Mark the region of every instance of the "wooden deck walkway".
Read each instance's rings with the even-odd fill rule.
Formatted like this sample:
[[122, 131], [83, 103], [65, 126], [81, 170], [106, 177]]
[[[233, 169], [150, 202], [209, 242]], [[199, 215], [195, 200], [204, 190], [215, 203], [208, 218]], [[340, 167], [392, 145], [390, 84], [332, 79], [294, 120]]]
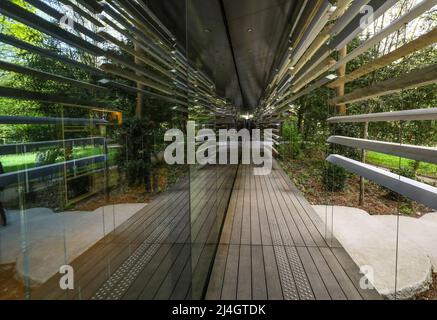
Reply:
[[206, 295], [206, 299], [379, 299], [379, 295], [373, 290], [361, 290], [358, 285], [361, 277], [357, 267], [335, 239], [327, 239], [331, 246], [324, 240], [324, 226], [314, 211], [276, 163], [270, 176], [254, 176], [252, 166], [230, 166], [208, 166], [192, 174], [191, 181], [185, 179], [160, 196], [72, 262], [75, 273], [75, 290], [63, 291], [59, 287], [60, 274], [55, 275], [46, 283], [32, 292], [32, 299], [200, 299]]
[[325, 239], [325, 227], [314, 210], [292, 183], [283, 170], [275, 162], [273, 172], [267, 176], [253, 176], [253, 166], [240, 166], [235, 184], [208, 287], [206, 298], [230, 300], [270, 299], [305, 300], [321, 299], [325, 300], [364, 299], [381, 299], [375, 290], [362, 290], [359, 285], [361, 276], [356, 265], [337, 241], [331, 238]]
[[211, 262], [214, 258], [217, 244], [236, 174], [237, 166], [209, 166], [191, 173], [191, 182], [185, 179], [174, 186], [168, 191], [162, 194], [111, 233], [101, 240], [70, 264], [74, 270], [75, 289], [66, 291], [60, 289], [59, 282], [61, 275], [56, 274], [46, 283], [31, 293], [32, 299], [180, 299], [201, 299], [208, 278]]

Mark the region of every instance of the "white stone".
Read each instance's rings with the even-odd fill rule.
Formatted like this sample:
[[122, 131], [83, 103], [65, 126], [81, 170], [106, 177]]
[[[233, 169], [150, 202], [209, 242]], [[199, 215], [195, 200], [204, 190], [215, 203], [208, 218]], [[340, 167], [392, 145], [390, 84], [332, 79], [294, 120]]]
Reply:
[[[427, 239], [428, 235], [422, 234], [420, 228], [407, 228], [407, 224], [400, 228], [399, 239], [399, 251], [397, 256], [397, 216], [370, 216], [367, 212], [355, 208], [335, 206], [333, 211], [329, 206], [327, 224], [329, 231], [332, 223], [334, 235], [359, 267], [368, 266], [372, 267], [374, 272], [374, 279], [373, 284], [377, 291], [386, 298], [393, 299], [396, 291], [398, 299], [410, 299], [417, 293], [428, 289], [432, 275], [432, 264], [426, 249], [420, 245], [420, 242], [427, 241], [431, 243], [437, 239]], [[321, 219], [325, 222], [326, 206], [313, 206]], [[403, 221], [400, 216], [400, 226]], [[437, 235], [437, 226], [436, 224], [435, 232]], [[397, 283], [394, 282], [397, 276]]]

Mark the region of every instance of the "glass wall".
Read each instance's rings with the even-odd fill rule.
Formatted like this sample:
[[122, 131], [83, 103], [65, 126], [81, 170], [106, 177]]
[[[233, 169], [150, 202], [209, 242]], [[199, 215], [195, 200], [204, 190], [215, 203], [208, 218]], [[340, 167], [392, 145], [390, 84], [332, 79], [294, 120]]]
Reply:
[[[187, 119], [186, 69], [183, 50], [176, 45], [176, 40], [147, 7], [118, 3], [108, 4], [101, 8], [103, 14], [97, 18], [91, 7], [75, 6], [65, 13], [73, 19], [77, 29], [69, 29], [57, 20], [54, 11], [63, 12], [65, 8], [57, 1], [44, 1], [47, 6], [5, 4], [5, 15], [1, 17], [0, 49], [2, 54], [0, 86], [0, 159], [2, 166], [0, 182], [2, 225], [0, 229], [0, 299], [164, 299], [188, 297], [192, 283], [191, 246], [190, 183], [187, 165], [168, 165], [164, 158], [164, 151], [169, 143], [164, 141], [164, 135], [169, 128], [185, 130]], [[19, 16], [27, 11], [37, 20], [50, 22], [54, 30], [45, 30], [40, 23], [35, 29], [25, 25], [8, 12], [17, 10]], [[184, 37], [177, 42], [186, 42]]]

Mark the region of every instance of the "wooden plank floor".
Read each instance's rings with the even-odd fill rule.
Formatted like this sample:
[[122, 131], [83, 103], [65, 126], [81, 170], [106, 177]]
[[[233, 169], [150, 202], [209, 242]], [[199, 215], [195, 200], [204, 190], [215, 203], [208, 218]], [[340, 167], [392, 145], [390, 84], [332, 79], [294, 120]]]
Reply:
[[202, 297], [216, 249], [235, 177], [237, 166], [208, 166], [191, 173], [190, 180], [185, 179], [174, 186], [168, 191], [159, 196], [144, 208], [69, 264], [74, 268], [75, 289], [66, 291], [60, 289], [59, 282], [61, 275], [57, 274], [40, 287], [32, 291], [31, 298], [36, 299], [189, 299]]
[[46, 283], [31, 292], [32, 299], [199, 299], [204, 297], [212, 299], [380, 299], [374, 290], [360, 290], [359, 283], [361, 276], [356, 266], [338, 242], [325, 234], [325, 227], [309, 204], [275, 162], [273, 172], [267, 176], [253, 176], [253, 166], [208, 166], [191, 173], [191, 177], [180, 182], [154, 200], [111, 233], [69, 264], [74, 268], [75, 290], [64, 291], [59, 288], [60, 274], [55, 275]]
[[206, 298], [230, 300], [241, 299], [271, 299], [310, 300], [381, 299], [375, 290], [362, 290], [359, 285], [361, 276], [358, 268], [338, 242], [330, 236], [326, 237], [325, 227], [316, 213], [279, 166], [275, 163], [271, 174], [266, 176], [253, 176], [253, 166], [241, 165], [239, 168], [210, 279]]

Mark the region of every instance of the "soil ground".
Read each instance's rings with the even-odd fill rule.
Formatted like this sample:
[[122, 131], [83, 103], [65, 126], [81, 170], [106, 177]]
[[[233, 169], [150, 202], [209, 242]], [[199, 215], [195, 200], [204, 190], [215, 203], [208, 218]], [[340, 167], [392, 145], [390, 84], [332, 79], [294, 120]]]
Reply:
[[417, 295], [416, 299], [419, 300], [437, 300], [437, 273], [434, 273], [433, 276], [433, 281], [431, 286], [429, 290], [421, 294]]
[[281, 161], [281, 164], [291, 179], [304, 194], [308, 201], [313, 205], [324, 205], [328, 204], [342, 206], [348, 206], [362, 209], [373, 215], [396, 215], [399, 211], [412, 217], [418, 217], [426, 213], [432, 212], [432, 210], [424, 206], [414, 202], [400, 203], [396, 200], [388, 196], [388, 190], [382, 188], [373, 182], [365, 181], [365, 194], [363, 206], [359, 204], [360, 178], [355, 175], [350, 176], [346, 182], [346, 187], [344, 191], [336, 192], [327, 191], [322, 184], [324, 160], [322, 154], [308, 154], [300, 159], [288, 159]]
[[0, 266], [0, 300], [20, 300], [24, 299], [25, 292], [25, 288], [23, 284], [15, 278], [15, 264], [4, 264]]

